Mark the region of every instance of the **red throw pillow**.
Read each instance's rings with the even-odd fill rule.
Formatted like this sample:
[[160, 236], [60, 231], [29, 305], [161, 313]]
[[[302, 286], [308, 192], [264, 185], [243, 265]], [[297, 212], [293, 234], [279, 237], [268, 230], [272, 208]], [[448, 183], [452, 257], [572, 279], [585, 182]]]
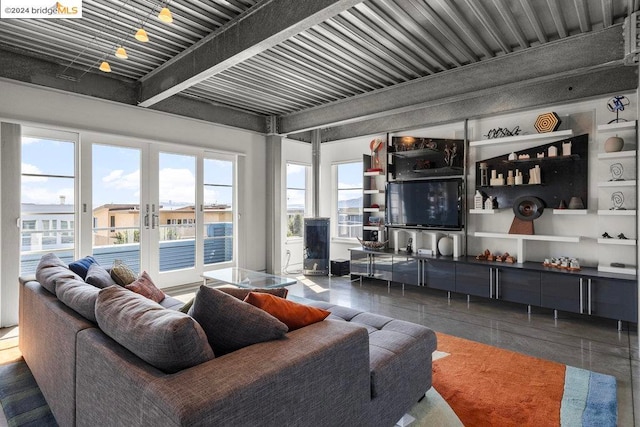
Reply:
[[288, 300], [269, 294], [264, 293], [250, 292], [243, 300], [267, 312], [288, 326], [289, 332], [323, 320], [331, 313], [326, 310], [305, 305]]
[[144, 296], [158, 303], [162, 301], [165, 297], [164, 292], [157, 288], [146, 271], [142, 271], [144, 272], [133, 282], [127, 285], [126, 284], [126, 288], [134, 292]]

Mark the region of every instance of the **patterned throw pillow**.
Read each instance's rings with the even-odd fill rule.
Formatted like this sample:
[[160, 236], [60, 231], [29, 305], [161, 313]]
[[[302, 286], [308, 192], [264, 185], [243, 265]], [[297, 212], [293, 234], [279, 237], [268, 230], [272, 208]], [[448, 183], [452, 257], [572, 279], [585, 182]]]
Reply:
[[112, 267], [110, 275], [116, 283], [122, 286], [128, 285], [134, 282], [137, 278], [137, 274], [121, 260], [115, 260]]
[[244, 300], [248, 303], [264, 310], [287, 325], [290, 331], [292, 331], [323, 320], [331, 313], [329, 311], [283, 299], [269, 294], [250, 292]]
[[85, 278], [85, 282], [94, 286], [98, 288], [105, 288], [109, 286], [116, 285], [116, 283], [113, 279], [108, 271], [103, 267], [96, 263], [90, 266], [88, 270]]
[[203, 330], [197, 322], [186, 314], [173, 310], [169, 310], [146, 298], [119, 286], [112, 286], [99, 291], [95, 309], [97, 322], [102, 331], [133, 353], [148, 363], [167, 373], [174, 373], [213, 359], [214, 355]]
[[125, 286], [128, 289], [134, 292], [144, 296], [158, 303], [162, 301], [165, 297], [164, 292], [157, 288], [146, 271], [142, 271], [144, 272], [133, 282]]
[[194, 319], [201, 325], [205, 332], [208, 340], [216, 355], [222, 355], [256, 343], [282, 338], [288, 330], [286, 325], [268, 313], [216, 289], [202, 285], [196, 295], [190, 312]]

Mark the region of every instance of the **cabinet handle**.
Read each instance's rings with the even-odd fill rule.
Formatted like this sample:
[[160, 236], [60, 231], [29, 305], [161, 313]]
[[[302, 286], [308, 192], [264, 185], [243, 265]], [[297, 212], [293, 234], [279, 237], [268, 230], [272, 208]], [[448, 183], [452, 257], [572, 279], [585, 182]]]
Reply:
[[497, 267], [495, 270], [495, 289], [496, 299], [499, 299], [499, 270]]
[[493, 298], [493, 267], [490, 267], [489, 274], [490, 272], [490, 298]]
[[588, 289], [588, 295], [587, 293], [588, 299], [588, 314], [591, 315], [592, 313], [592, 299], [591, 295], [592, 291], [591, 283], [591, 279], [589, 278], [587, 283]]
[[584, 310], [583, 303], [583, 298], [584, 300], [583, 293], [583, 278], [580, 278], [579, 281], [579, 288], [580, 310], [580, 314], [583, 314], [583, 308]]

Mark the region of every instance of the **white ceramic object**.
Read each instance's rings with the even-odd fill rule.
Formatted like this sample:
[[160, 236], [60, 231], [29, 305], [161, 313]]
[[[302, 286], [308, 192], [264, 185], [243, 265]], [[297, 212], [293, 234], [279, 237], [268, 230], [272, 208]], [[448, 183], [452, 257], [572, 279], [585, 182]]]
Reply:
[[605, 152], [617, 152], [621, 151], [624, 145], [624, 139], [619, 137], [615, 136], [614, 137], [610, 137], [606, 140], [605, 141], [604, 146]]
[[438, 250], [442, 256], [452, 256], [453, 254], [453, 238], [450, 236], [445, 236], [441, 238], [440, 238], [438, 242]]

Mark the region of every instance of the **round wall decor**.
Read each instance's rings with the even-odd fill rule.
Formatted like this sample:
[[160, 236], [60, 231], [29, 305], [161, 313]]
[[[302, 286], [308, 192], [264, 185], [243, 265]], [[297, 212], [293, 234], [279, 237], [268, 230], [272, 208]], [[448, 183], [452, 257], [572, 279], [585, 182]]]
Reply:
[[543, 133], [556, 131], [560, 125], [561, 121], [558, 115], [554, 112], [548, 112], [538, 116], [534, 125], [535, 128], [538, 133]]
[[516, 217], [521, 220], [528, 221], [532, 221], [538, 218], [542, 215], [544, 208], [544, 204], [542, 200], [536, 197], [530, 196], [523, 196], [518, 198], [514, 201], [513, 208], [514, 213]]

